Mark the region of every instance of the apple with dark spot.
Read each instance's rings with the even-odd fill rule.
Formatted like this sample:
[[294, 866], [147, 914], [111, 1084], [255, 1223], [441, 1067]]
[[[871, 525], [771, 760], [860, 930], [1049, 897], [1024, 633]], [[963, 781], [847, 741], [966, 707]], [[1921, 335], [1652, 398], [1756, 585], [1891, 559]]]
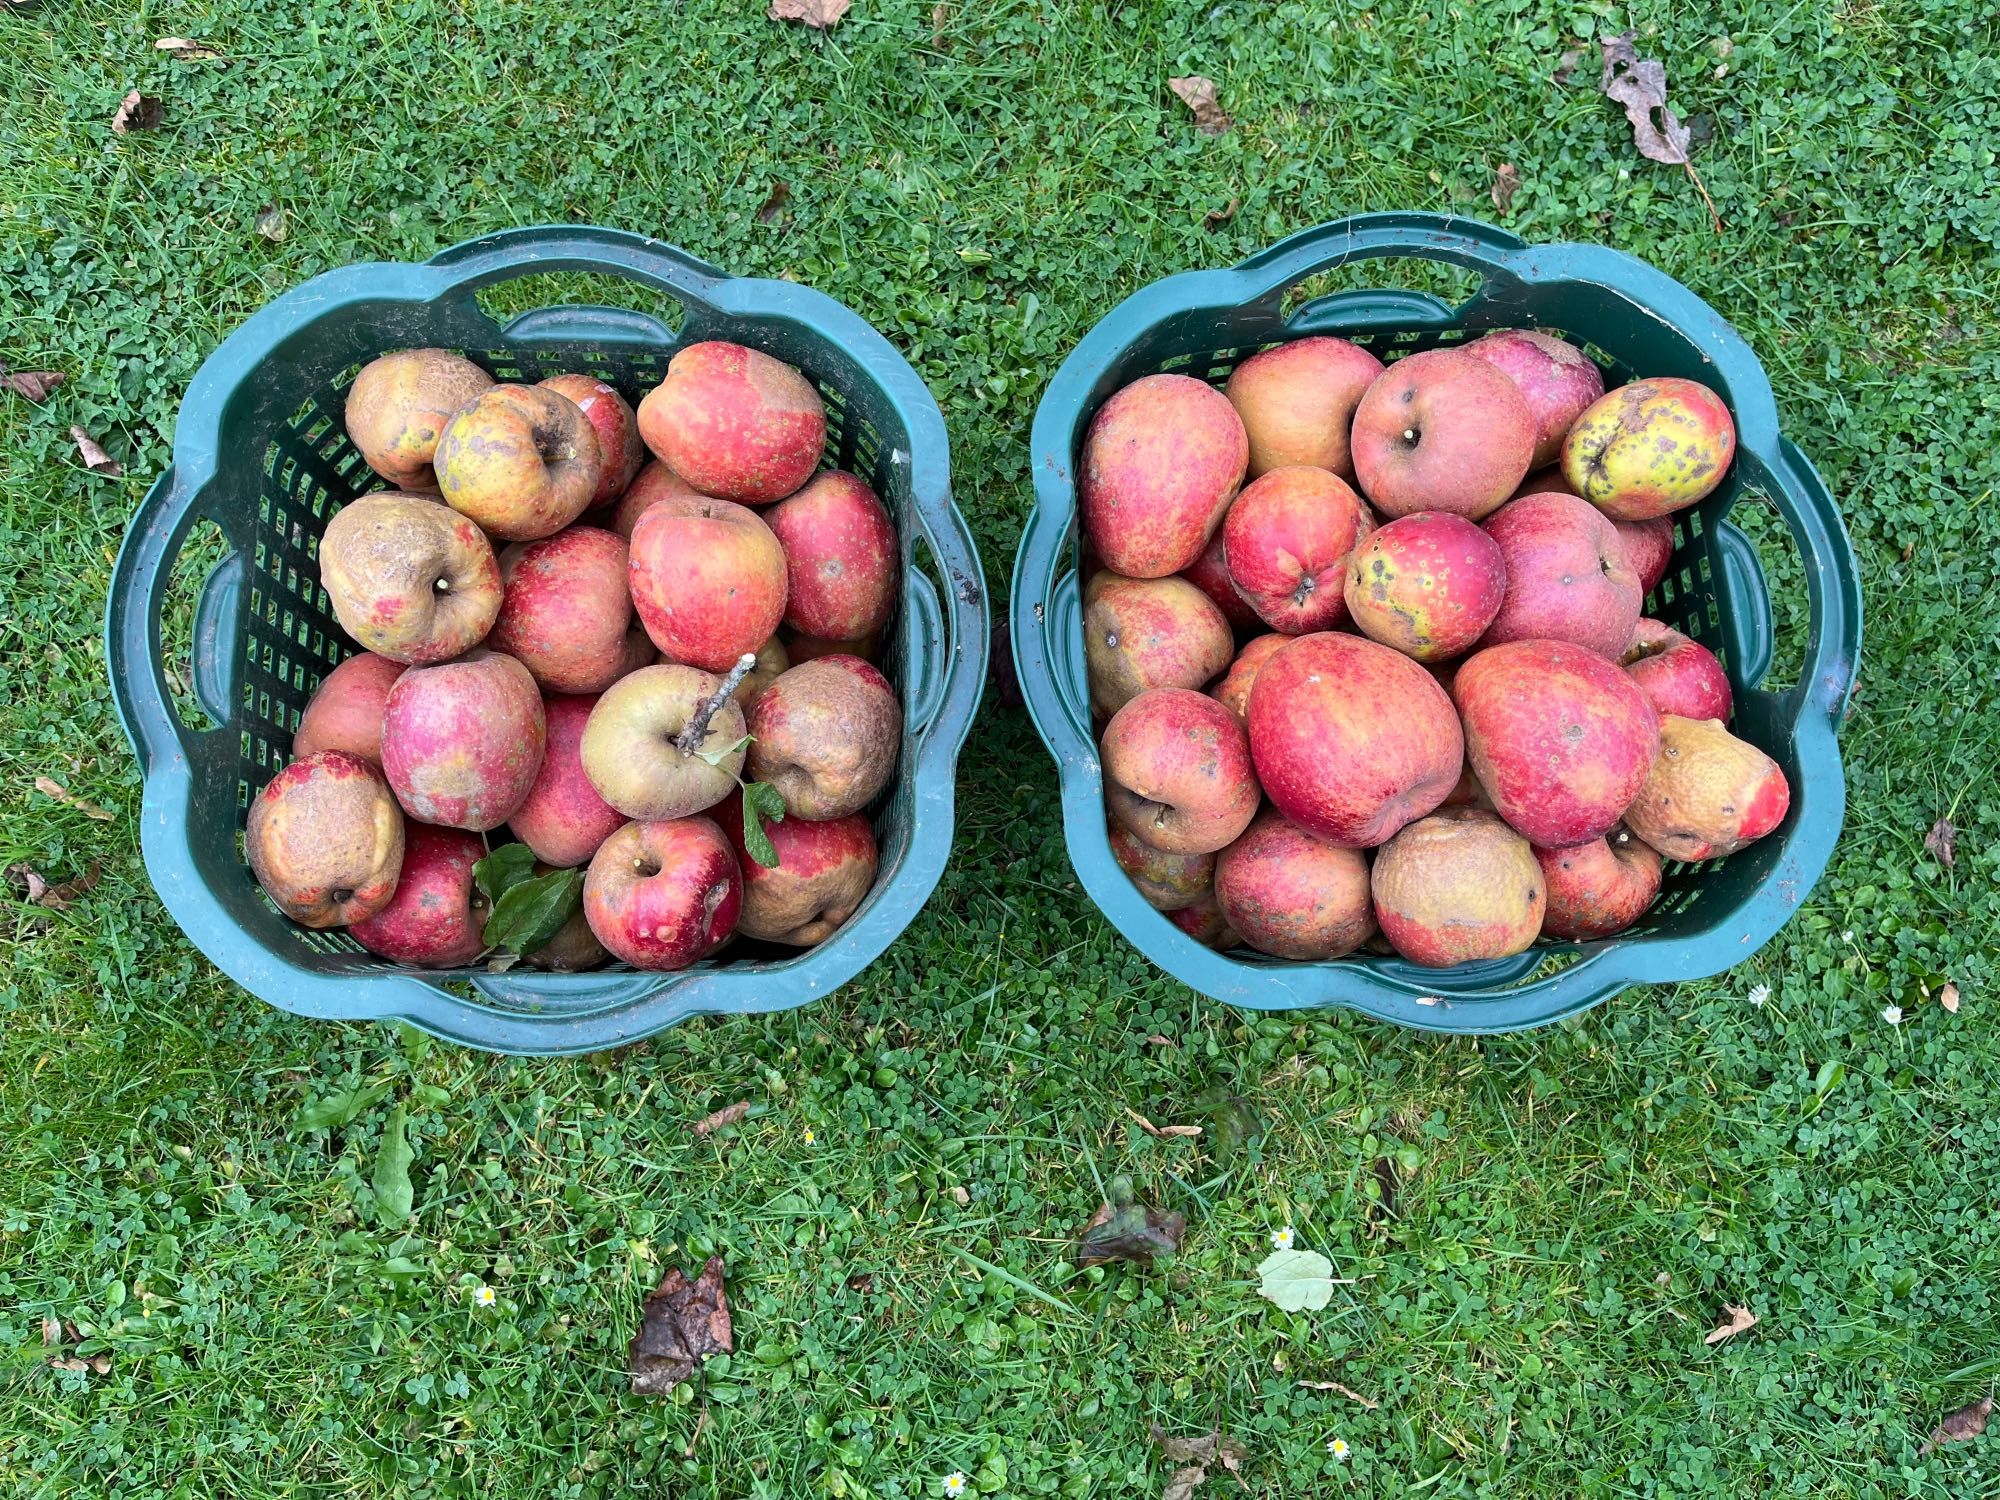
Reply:
[[703, 815], [676, 819], [629, 823], [601, 844], [586, 873], [582, 906], [591, 930], [611, 954], [636, 968], [653, 971], [680, 971], [707, 956], [734, 934], [741, 906], [743, 882], [735, 854], [717, 824]]
[[403, 858], [394, 897], [379, 912], [350, 926], [353, 937], [371, 952], [397, 962], [429, 967], [460, 967], [472, 963], [486, 948], [482, 934], [488, 911], [487, 901], [474, 882], [473, 866], [487, 854], [484, 840], [475, 833], [406, 822]]

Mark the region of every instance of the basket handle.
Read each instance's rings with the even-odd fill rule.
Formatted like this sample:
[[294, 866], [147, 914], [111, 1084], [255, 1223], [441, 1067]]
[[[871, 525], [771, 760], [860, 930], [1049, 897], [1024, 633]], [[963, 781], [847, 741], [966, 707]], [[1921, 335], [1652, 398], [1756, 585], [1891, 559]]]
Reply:
[[1812, 464], [1790, 440], [1780, 437], [1759, 455], [1769, 476], [1769, 492], [1793, 533], [1803, 563], [1808, 592], [1811, 639], [1798, 683], [1784, 697], [1790, 712], [1812, 707], [1814, 714], [1800, 717], [1801, 727], [1812, 722], [1837, 731], [1845, 716], [1858, 676], [1863, 603], [1854, 555], [1838, 506]]
[[569, 271], [617, 275], [672, 293], [691, 296], [718, 306], [731, 280], [723, 271], [665, 242], [634, 233], [591, 226], [553, 225], [509, 229], [468, 241], [439, 252], [424, 264], [439, 274], [435, 295], [462, 295], [499, 282], [534, 275]]
[[[183, 481], [184, 467], [178, 460], [155, 482], [132, 519], [114, 567], [106, 616], [106, 656], [113, 699], [121, 722], [147, 773], [170, 758], [191, 759], [199, 732], [184, 725], [173, 708], [161, 637], [159, 608], [173, 567], [193, 523], [199, 518], [192, 487]], [[198, 611], [197, 639], [203, 614], [213, 622], [213, 611]]]
[[1256, 283], [1259, 288], [1241, 301], [1275, 301], [1285, 290], [1308, 277], [1354, 261], [1388, 257], [1436, 260], [1478, 272], [1489, 279], [1518, 280], [1513, 264], [1516, 257], [1529, 249], [1526, 242], [1509, 232], [1475, 219], [1464, 219], [1421, 212], [1394, 212], [1358, 215], [1298, 232], [1244, 261], [1226, 274]]

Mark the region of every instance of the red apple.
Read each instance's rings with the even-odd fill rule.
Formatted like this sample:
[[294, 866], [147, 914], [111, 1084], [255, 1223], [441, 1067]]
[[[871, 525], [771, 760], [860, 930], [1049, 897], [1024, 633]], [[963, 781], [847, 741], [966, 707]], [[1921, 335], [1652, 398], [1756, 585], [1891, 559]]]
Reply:
[[787, 568], [783, 548], [757, 513], [727, 500], [666, 498], [657, 501], [641, 516], [631, 535], [629, 573], [631, 596], [649, 636], [670, 661], [725, 673], [744, 653], [754, 653], [776, 630], [787, 608]]
[[1378, 852], [1372, 871], [1372, 894], [1383, 932], [1400, 956], [1428, 968], [1510, 956], [1529, 948], [1541, 930], [1546, 902], [1545, 879], [1530, 844], [1492, 812], [1472, 807], [1445, 808], [1408, 826]]
[[383, 736], [383, 770], [404, 811], [420, 822], [482, 832], [504, 824], [529, 796], [544, 756], [546, 729], [541, 696], [525, 667], [511, 657], [480, 648], [451, 662], [411, 668], [398, 679], [387, 699]]
[[476, 834], [408, 821], [399, 879], [391, 902], [375, 914], [350, 926], [353, 937], [371, 952], [397, 962], [432, 967], [460, 967], [471, 963], [486, 949], [482, 934], [488, 912], [486, 900], [474, 883], [473, 867], [486, 853], [485, 841]]
[[618, 500], [630, 485], [648, 454], [639, 434], [635, 411], [615, 387], [591, 375], [567, 372], [538, 382], [543, 388], [552, 390], [573, 402], [589, 422], [597, 438], [602, 466], [600, 484], [591, 502], [591, 507], [606, 506]]
[[1130, 578], [1158, 578], [1187, 568], [1198, 559], [1243, 479], [1248, 459], [1248, 441], [1240, 418], [1223, 393], [1187, 375], [1163, 374], [1142, 377], [1113, 395], [1096, 414], [1084, 441], [1078, 467], [1078, 495], [1083, 528], [1107, 567]]
[[1374, 930], [1368, 861], [1359, 851], [1326, 841], [1291, 823], [1275, 809], [1266, 809], [1247, 831], [1217, 856], [1214, 880], [1215, 899], [1225, 919], [1247, 945], [1273, 956], [1300, 961], [1319, 961], [1340, 957], [1359, 947]]
[[405, 821], [380, 770], [366, 760], [339, 750], [327, 750], [293, 761], [261, 789], [250, 805], [245, 831], [245, 852], [254, 877], [283, 913], [309, 928], [326, 928], [360, 921], [387, 905], [394, 894], [404, 847]]
[[1325, 469], [1352, 483], [1355, 476], [1350, 451], [1350, 433], [1354, 413], [1365, 391], [1383, 371], [1382, 361], [1357, 345], [1336, 337], [1308, 336], [1253, 354], [1232, 372], [1224, 391], [1244, 423], [1249, 446], [1248, 474], [1253, 478], [1280, 467], [1304, 465]]
[[[1179, 574], [1198, 588], [1219, 608], [1234, 631], [1261, 632], [1265, 627], [1255, 611], [1236, 590], [1228, 572], [1225, 555], [1223, 528], [1218, 526], [1200, 556]], [[1089, 578], [1094, 570], [1084, 570], [1078, 576]]]
[[1582, 350], [1560, 338], [1530, 330], [1501, 328], [1463, 346], [1467, 353], [1484, 360], [1509, 377], [1521, 391], [1535, 425], [1535, 443], [1530, 465], [1538, 467], [1555, 463], [1570, 425], [1606, 390], [1603, 372]]
[[1214, 853], [1174, 854], [1158, 850], [1140, 841], [1116, 821], [1108, 823], [1107, 836], [1115, 860], [1150, 906], [1165, 912], [1177, 911], [1206, 899], [1212, 890], [1215, 861]]
[[1203, 694], [1187, 689], [1163, 688], [1142, 693], [1118, 710], [1106, 728], [1100, 746], [1107, 801], [1112, 818], [1147, 845], [1171, 854], [1204, 854], [1220, 850], [1242, 833], [1257, 810], [1259, 794], [1243, 729], [1231, 712]]
[[1658, 620], [1641, 619], [1621, 662], [1659, 716], [1673, 715], [1696, 720], [1727, 720], [1733, 712], [1733, 694], [1729, 678], [1719, 659], [1707, 647]]
[[619, 500], [612, 515], [610, 528], [628, 541], [640, 516], [658, 500], [668, 498], [697, 501], [703, 496], [663, 462], [654, 460], [645, 465]]
[[1538, 848], [1534, 851], [1547, 887], [1547, 906], [1542, 925], [1543, 935], [1571, 941], [1592, 941], [1608, 937], [1631, 926], [1651, 905], [1662, 885], [1662, 862], [1658, 853], [1621, 827], [1608, 836], [1572, 848], [1555, 850]]
[[1454, 686], [1469, 760], [1499, 815], [1534, 844], [1548, 848], [1568, 848], [1602, 836], [1616, 825], [1647, 778], [1659, 745], [1659, 719], [1628, 675], [1612, 661], [1565, 641], [1533, 640], [1488, 647], [1460, 664]]
[[1759, 748], [1730, 734], [1720, 722], [1667, 715], [1660, 720], [1660, 752], [1625, 817], [1631, 832], [1667, 858], [1692, 863], [1733, 854], [1771, 832], [1784, 818], [1790, 803], [1789, 785], [1781, 768]]
[[1674, 524], [1670, 516], [1658, 516], [1636, 521], [1612, 520], [1613, 525], [1625, 545], [1628, 559], [1639, 578], [1642, 592], [1649, 596], [1667, 574], [1674, 549]]
[[1193, 905], [1165, 912], [1167, 920], [1198, 942], [1213, 949], [1224, 951], [1240, 946], [1242, 939], [1229, 925], [1213, 895], [1209, 892]]
[[1283, 634], [1298, 635], [1331, 628], [1347, 618], [1342, 592], [1347, 560], [1357, 539], [1361, 503], [1344, 481], [1326, 470], [1304, 467], [1275, 468], [1248, 485], [1229, 509], [1223, 524], [1225, 559], [1233, 585], [1266, 624]]
[[1731, 410], [1718, 394], [1698, 382], [1678, 377], [1639, 380], [1606, 394], [1577, 418], [1564, 442], [1561, 461], [1565, 477], [1576, 492], [1616, 520], [1640, 520], [1681, 510], [1705, 498], [1722, 483], [1735, 453], [1736, 435]]
[[1476, 523], [1447, 512], [1419, 512], [1391, 521], [1354, 548], [1346, 570], [1345, 599], [1354, 624], [1369, 637], [1421, 662], [1444, 661], [1470, 648], [1498, 614], [1508, 578], [1499, 547]]
[[1506, 571], [1503, 601], [1484, 638], [1487, 645], [1532, 639], [1566, 640], [1615, 661], [1630, 643], [1645, 597], [1624, 545], [1610, 522], [1582, 499], [1560, 494], [1541, 494], [1510, 501], [1484, 523], [1484, 529], [1497, 546]]
[[1272, 656], [1258, 672], [1249, 697], [1248, 734], [1257, 774], [1269, 799], [1294, 822], [1325, 839], [1351, 847], [1374, 847], [1442, 803], [1457, 781], [1463, 761], [1463, 739], [1448, 696], [1424, 667], [1386, 646], [1352, 635], [1324, 633], [1299, 638]]
[[1254, 638], [1243, 647], [1220, 680], [1208, 688], [1208, 695], [1229, 709], [1241, 723], [1247, 724], [1248, 701], [1255, 679], [1265, 662], [1294, 638], [1283, 634], [1272, 633]]
[[1156, 579], [1130, 579], [1104, 570], [1093, 577], [1085, 587], [1083, 621], [1089, 689], [1094, 712], [1107, 717], [1143, 691], [1160, 687], [1200, 688], [1227, 667], [1233, 650], [1233, 635], [1220, 610], [1194, 585], [1179, 575]]
[[814, 477], [802, 490], [773, 506], [764, 517], [782, 547], [788, 569], [788, 592], [784, 623], [802, 634], [851, 641], [879, 632], [890, 618], [902, 572], [896, 532], [886, 509], [866, 482], [845, 471], [829, 470]]
[[631, 623], [628, 545], [613, 532], [586, 526], [572, 526], [550, 538], [509, 546], [499, 558], [505, 598], [486, 645], [519, 659], [544, 691], [560, 693], [600, 693], [628, 670], [627, 644]]
[[856, 814], [818, 822], [788, 817], [778, 822], [763, 820], [763, 827], [779, 860], [775, 867], [765, 867], [750, 856], [744, 841], [740, 793], [718, 808], [718, 818], [736, 854], [743, 879], [742, 907], [736, 930], [743, 936], [798, 947], [812, 947], [832, 935], [852, 916], [874, 884], [878, 863], [877, 843], [869, 819]]
[[640, 431], [651, 451], [700, 492], [754, 506], [773, 502], [796, 491], [814, 473], [824, 448], [827, 430], [824, 401], [797, 369], [765, 353], [729, 342], [709, 341], [685, 346], [672, 357], [665, 380], [642, 400], [638, 413]]
[[538, 860], [552, 867], [574, 867], [588, 860], [603, 841], [627, 821], [626, 816], [606, 803], [586, 774], [580, 753], [585, 726], [599, 699], [596, 695], [547, 695], [544, 700], [546, 748], [542, 763], [528, 796], [507, 820], [515, 836], [532, 850]]
[[720, 947], [735, 931], [742, 900], [742, 875], [728, 841], [714, 822], [703, 815], [626, 825], [601, 844], [586, 873], [582, 906], [592, 932], [613, 955], [639, 969], [659, 971], [683, 970]]
[[1502, 504], [1526, 475], [1534, 444], [1534, 420], [1517, 386], [1492, 365], [1459, 349], [1440, 348], [1410, 355], [1390, 366], [1371, 386], [1356, 411], [1352, 437], [1354, 461], [1362, 490], [1371, 503], [1391, 519], [1425, 510], [1444, 510], [1478, 520]]
[[326, 749], [343, 750], [380, 766], [382, 723], [388, 692], [405, 669], [404, 664], [364, 651], [338, 664], [319, 684], [301, 717], [293, 738], [293, 755], [299, 759]]

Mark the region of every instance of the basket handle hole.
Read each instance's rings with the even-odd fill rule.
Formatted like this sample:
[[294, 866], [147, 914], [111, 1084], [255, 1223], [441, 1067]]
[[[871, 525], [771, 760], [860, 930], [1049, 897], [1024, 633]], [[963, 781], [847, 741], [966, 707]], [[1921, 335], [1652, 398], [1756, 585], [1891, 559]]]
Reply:
[[[173, 565], [161, 613], [162, 668], [174, 712], [182, 726], [201, 733], [221, 727], [225, 721], [210, 710], [227, 706], [221, 702], [204, 703], [218, 696], [214, 685], [227, 679], [212, 669], [224, 666], [216, 654], [230, 649], [230, 642], [218, 637], [229, 632], [231, 621], [220, 618], [222, 601], [208, 586], [212, 577], [220, 579], [217, 569], [235, 550], [219, 525], [205, 517], [195, 522], [184, 537]], [[207, 680], [198, 685], [198, 672]]]
[[1793, 534], [1774, 504], [1760, 492], [1747, 489], [1729, 511], [1728, 520], [1752, 543], [1765, 578], [1771, 606], [1772, 642], [1770, 666], [1760, 686], [1767, 692], [1782, 693], [1794, 688], [1802, 675], [1810, 632], [1808, 593], [1803, 560]]
[[1393, 289], [1429, 293], [1453, 308], [1459, 306], [1481, 291], [1485, 279], [1477, 272], [1446, 263], [1404, 258], [1389, 266], [1375, 260], [1360, 260], [1306, 277], [1286, 290], [1280, 311], [1288, 320], [1301, 308], [1325, 296], [1344, 291], [1377, 290], [1393, 283]]
[[[676, 339], [686, 320], [686, 306], [672, 294], [622, 277], [586, 272], [552, 272], [513, 278], [480, 288], [474, 295], [483, 314], [506, 330], [525, 314], [537, 314], [517, 331], [539, 337], [562, 338], [565, 328], [573, 328], [579, 341], [615, 336], [615, 329], [595, 325], [586, 315], [603, 311], [640, 315], [628, 322], [629, 338], [663, 333], [668, 340]], [[658, 329], [647, 330], [648, 321]]]

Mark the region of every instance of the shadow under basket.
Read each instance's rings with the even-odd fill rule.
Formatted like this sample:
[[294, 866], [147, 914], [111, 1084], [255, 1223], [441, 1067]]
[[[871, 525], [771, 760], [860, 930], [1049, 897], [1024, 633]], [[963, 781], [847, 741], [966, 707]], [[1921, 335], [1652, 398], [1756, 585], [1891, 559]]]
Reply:
[[[1807, 460], [1781, 435], [1769, 380], [1742, 338], [1687, 288], [1623, 253], [1588, 245], [1535, 246], [1475, 221], [1412, 213], [1366, 215], [1304, 231], [1232, 269], [1185, 273], [1142, 288], [1098, 323], [1055, 375], [1037, 410], [1031, 447], [1037, 498], [1014, 569], [1010, 630], [1023, 697], [1061, 773], [1067, 847], [1085, 889], [1123, 934], [1160, 967], [1209, 996], [1255, 1010], [1345, 1006], [1406, 1025], [1453, 1033], [1494, 1033], [1544, 1024], [1597, 1003], [1629, 984], [1671, 982], [1719, 973], [1751, 955], [1783, 925], [1823, 872], [1843, 823], [1844, 786], [1836, 734], [1858, 669], [1861, 613], [1855, 563], [1837, 507]], [[1700, 505], [1676, 515], [1671, 566], [1645, 607], [1719, 655], [1737, 696], [1731, 729], [1779, 762], [1793, 788], [1789, 815], [1771, 835], [1728, 859], [1667, 865], [1660, 898], [1634, 927], [1608, 940], [1582, 944], [1545, 941], [1512, 958], [1431, 970], [1397, 959], [1359, 956], [1312, 964], [1275, 959], [1248, 949], [1213, 953], [1150, 907], [1115, 862], [1107, 840], [1102, 779], [1088, 697], [1081, 617], [1074, 466], [1090, 421], [1110, 394], [1148, 373], [1181, 372], [1220, 386], [1244, 358], [1283, 341], [1318, 333], [1348, 338], [1387, 361], [1510, 326], [1561, 334], [1598, 361], [1613, 384], [1644, 376], [1687, 376], [1720, 392], [1736, 416], [1740, 450], [1726, 482]], [[1772, 607], [1756, 546], [1726, 517], [1741, 498], [1765, 498], [1788, 525], [1800, 551], [1809, 599], [1809, 635], [1797, 684], [1782, 692], [1760, 690], [1775, 649]], [[1480, 286], [1456, 308], [1421, 291], [1350, 290], [1317, 297], [1288, 312], [1286, 294], [1308, 278], [1369, 257], [1443, 262], [1476, 274]]]
[[[143, 846], [148, 871], [167, 909], [207, 957], [253, 994], [283, 1009], [320, 1018], [406, 1020], [444, 1038], [506, 1054], [576, 1053], [629, 1043], [693, 1015], [768, 1012], [807, 1003], [853, 978], [907, 926], [935, 887], [952, 845], [955, 761], [983, 689], [988, 634], [985, 589], [973, 538], [952, 502], [943, 417], [921, 380], [878, 332], [824, 294], [786, 282], [732, 278], [656, 240], [587, 226], [514, 230], [451, 248], [424, 265], [368, 264], [328, 273], [272, 302], [223, 343], [194, 379], [179, 415], [172, 466], [141, 504], [116, 565], [107, 620], [107, 656], [117, 708], [144, 767]], [[501, 380], [530, 383], [567, 370], [597, 375], [634, 402], [659, 382], [677, 346], [721, 338], [759, 348], [802, 369], [827, 402], [827, 466], [855, 471], [878, 492], [897, 524], [905, 582], [881, 659], [905, 706], [905, 737], [896, 777], [871, 811], [882, 855], [876, 886], [851, 919], [822, 945], [802, 951], [740, 941], [712, 960], [675, 975], [613, 967], [585, 974], [424, 970], [375, 958], [342, 929], [311, 931], [285, 918], [257, 886], [244, 859], [242, 830], [251, 799], [287, 761], [301, 712], [327, 671], [358, 649], [339, 629], [319, 580], [318, 541], [331, 517], [355, 496], [385, 488], [345, 437], [344, 393], [363, 363], [388, 350], [429, 346], [459, 350]], [[495, 283], [553, 272], [606, 273], [672, 294], [684, 312], [678, 330], [645, 313], [600, 306], [539, 307], [498, 325], [474, 296]], [[193, 603], [185, 708], [178, 710], [161, 631], [177, 556], [199, 523], [214, 523], [223, 553]]]

